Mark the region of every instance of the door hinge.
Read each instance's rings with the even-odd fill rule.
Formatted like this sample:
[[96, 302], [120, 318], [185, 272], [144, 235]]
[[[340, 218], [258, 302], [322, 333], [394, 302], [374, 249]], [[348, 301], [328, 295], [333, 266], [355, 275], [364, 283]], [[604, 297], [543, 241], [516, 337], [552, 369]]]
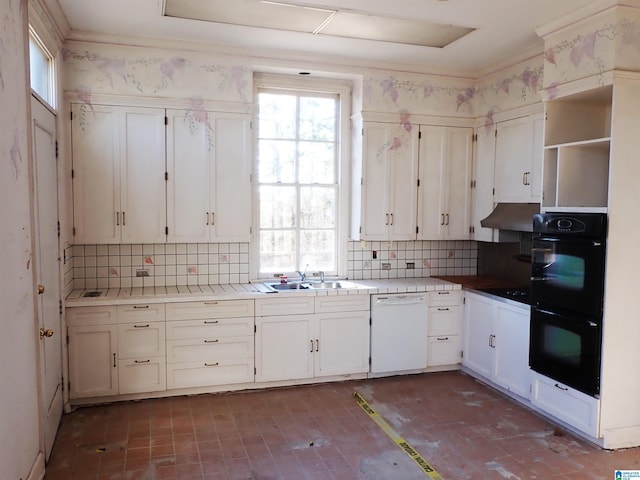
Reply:
[[421, 139], [422, 137], [422, 131], [419, 131], [418, 134], [418, 139]]
[[61, 226], [59, 220], [57, 223], [57, 236], [60, 237], [61, 235]]
[[463, 358], [464, 358], [463, 354], [465, 353], [461, 350], [460, 353], [460, 357]]
[[254, 375], [257, 375], [257, 369], [258, 368], [254, 367]]
[[477, 184], [476, 180], [471, 180], [471, 186], [472, 190], [474, 188], [476, 188]]
[[417, 186], [420, 187], [420, 179], [417, 179]]
[[362, 232], [362, 228], [360, 225], [359, 230], [360, 235]]
[[497, 139], [497, 127], [494, 131], [494, 135]]
[[362, 186], [364, 184], [363, 179], [363, 177], [361, 177], [360, 185]]
[[61, 316], [63, 312], [63, 305], [62, 300], [59, 300], [59, 312]]
[[369, 365], [373, 364], [372, 363], [372, 359], [370, 356], [368, 360]]
[[472, 142], [477, 142], [478, 136], [477, 134], [478, 133], [472, 135]]
[[76, 234], [76, 230], [75, 226], [73, 227], [72, 228], [72, 235], [75, 236]]
[[495, 196], [495, 188], [493, 188], [492, 191], [492, 195]]
[[73, 111], [70, 111], [70, 120], [73, 120]]
[[258, 326], [254, 325], [254, 333], [257, 333], [257, 327]]
[[167, 225], [165, 228], [165, 235], [169, 235], [169, 229]]
[[55, 157], [58, 158], [59, 152], [59, 144], [57, 140], [55, 143]]
[[419, 226], [416, 226], [416, 234], [420, 233], [419, 232]]
[[164, 119], [164, 124], [167, 125], [169, 124], [168, 117], [169, 116], [165, 116]]
[[252, 228], [250, 225], [249, 229], [249, 233], [252, 234]]
[[72, 168], [71, 173], [71, 177], [72, 179], [75, 178], [75, 172]]
[[165, 172], [165, 173], [164, 177], [165, 181], [169, 181], [167, 180], [169, 179], [168, 172]]

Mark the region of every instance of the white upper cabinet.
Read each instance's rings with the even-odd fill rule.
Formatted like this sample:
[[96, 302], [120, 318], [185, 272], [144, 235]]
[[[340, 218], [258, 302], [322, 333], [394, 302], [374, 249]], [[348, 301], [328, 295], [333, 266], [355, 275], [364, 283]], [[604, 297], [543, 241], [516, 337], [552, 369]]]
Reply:
[[470, 239], [470, 207], [473, 129], [461, 127], [430, 126], [421, 125], [420, 132], [418, 206], [418, 240], [439, 240], [443, 239], [458, 240]]
[[510, 202], [539, 203], [541, 199], [541, 172], [542, 168], [543, 130], [544, 122], [541, 114], [535, 114], [498, 123], [496, 133], [495, 160], [495, 202]]
[[416, 230], [418, 143], [418, 128], [399, 124], [376, 122], [365, 122], [363, 129], [362, 162], [356, 165], [353, 174], [360, 177], [361, 197], [354, 203], [361, 206], [354, 213], [354, 222], [361, 221], [358, 229], [352, 233], [353, 237], [368, 240], [415, 240]]
[[167, 137], [167, 152], [168, 242], [245, 242], [249, 241], [251, 224], [251, 166], [250, 143], [250, 120], [247, 115], [185, 110], [170, 110], [166, 113], [168, 118]]
[[493, 241], [494, 237], [494, 229], [483, 227], [480, 222], [490, 214], [494, 208], [494, 173], [495, 151], [495, 126], [488, 127], [483, 126], [476, 129], [476, 136], [473, 169], [473, 176], [471, 192], [471, 213], [472, 239], [479, 241]]
[[160, 243], [165, 241], [166, 215], [165, 172], [165, 134], [163, 109], [93, 105], [90, 110], [85, 105], [72, 104], [72, 122], [73, 178], [75, 243], [81, 244], [104, 243]]

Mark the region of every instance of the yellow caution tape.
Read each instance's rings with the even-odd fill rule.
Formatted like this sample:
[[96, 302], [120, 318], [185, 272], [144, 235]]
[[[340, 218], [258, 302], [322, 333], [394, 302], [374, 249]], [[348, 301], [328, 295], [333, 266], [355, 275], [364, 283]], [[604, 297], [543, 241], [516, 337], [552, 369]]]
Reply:
[[358, 404], [367, 414], [386, 434], [390, 438], [413, 460], [428, 477], [435, 480], [444, 480], [442, 476], [402, 437], [378, 414], [358, 392], [354, 392], [354, 398]]

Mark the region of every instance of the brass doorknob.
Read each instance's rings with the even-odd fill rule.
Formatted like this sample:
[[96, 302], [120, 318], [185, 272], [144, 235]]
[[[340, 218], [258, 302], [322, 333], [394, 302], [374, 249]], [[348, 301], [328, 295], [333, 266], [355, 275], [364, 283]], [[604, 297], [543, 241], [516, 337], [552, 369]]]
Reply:
[[44, 285], [39, 284], [37, 288], [38, 295], [39, 294], [43, 294], [45, 292], [45, 288]]
[[46, 337], [48, 338], [53, 336], [54, 335], [54, 331], [52, 329], [48, 329], [40, 328], [39, 332], [40, 336], [40, 338]]

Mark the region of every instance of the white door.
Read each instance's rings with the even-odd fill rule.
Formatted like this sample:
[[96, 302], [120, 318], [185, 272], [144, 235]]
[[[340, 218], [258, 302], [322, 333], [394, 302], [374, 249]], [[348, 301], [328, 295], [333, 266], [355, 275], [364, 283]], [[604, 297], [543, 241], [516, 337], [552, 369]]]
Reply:
[[370, 367], [368, 363], [370, 347], [369, 320], [369, 311], [356, 311], [352, 312], [317, 314], [316, 358], [314, 360], [315, 376], [340, 375], [359, 373], [366, 373]]
[[421, 138], [420, 140], [419, 169], [420, 186], [418, 190], [418, 217], [419, 229], [417, 238], [421, 240], [435, 240], [443, 238], [445, 220], [446, 206], [443, 202], [443, 192], [446, 188], [446, 179], [444, 167], [446, 132], [446, 127], [424, 126], [420, 127]]
[[480, 241], [493, 241], [493, 229], [482, 227], [480, 221], [488, 216], [494, 209], [493, 193], [494, 183], [495, 141], [495, 126], [491, 125], [490, 127], [481, 127], [476, 130], [475, 155], [474, 158], [474, 185], [472, 189], [472, 213], [473, 239]]
[[530, 171], [533, 148], [532, 125], [530, 117], [522, 117], [497, 124], [495, 171], [495, 202], [527, 202], [530, 198], [530, 189], [526, 173]]
[[529, 337], [530, 329], [529, 322], [530, 308], [516, 307], [501, 303], [496, 307], [496, 358], [495, 379], [496, 383], [525, 398], [529, 398], [531, 379], [529, 364]]
[[448, 181], [447, 190], [447, 197], [448, 203], [446, 220], [447, 226], [447, 239], [454, 240], [469, 240], [470, 212], [471, 178], [472, 156], [472, 128], [447, 128], [447, 177]]
[[495, 357], [494, 350], [495, 340], [494, 325], [495, 309], [493, 301], [483, 296], [466, 293], [465, 299], [464, 337], [465, 341], [464, 353], [462, 361], [463, 365], [488, 379], [493, 379]]
[[43, 423], [45, 455], [49, 458], [63, 410], [62, 386], [61, 345], [62, 337], [59, 308], [61, 297], [59, 263], [57, 177], [55, 115], [45, 107], [36, 99], [32, 97], [33, 147], [35, 198], [36, 234], [35, 267], [37, 274], [38, 291], [37, 308], [41, 342], [40, 346], [41, 358], [40, 367], [41, 403]]

